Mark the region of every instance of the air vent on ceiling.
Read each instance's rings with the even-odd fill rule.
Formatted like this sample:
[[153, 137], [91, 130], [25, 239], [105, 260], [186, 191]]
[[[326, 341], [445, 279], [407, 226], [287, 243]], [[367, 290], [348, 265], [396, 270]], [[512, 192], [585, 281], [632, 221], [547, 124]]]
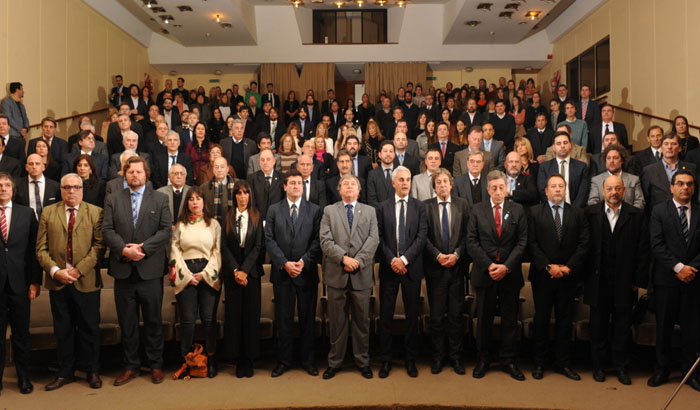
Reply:
[[177, 6], [177, 9], [181, 12], [191, 12], [193, 11], [191, 7], [187, 5], [183, 5], [181, 6]]
[[493, 3], [489, 3], [483, 2], [485, 3], [479, 3], [477, 7], [478, 10], [489, 11], [490, 11], [492, 6], [493, 6]]
[[225, 29], [232, 28], [232, 24], [228, 23], [221, 23], [220, 26]]
[[512, 17], [513, 11], [503, 11], [499, 13], [499, 17], [511, 19]]
[[153, 8], [152, 6], [150, 10], [155, 13], [164, 13], [167, 11], [162, 7], [158, 6], [154, 6]]
[[482, 21], [473, 20], [469, 20], [471, 21], [466, 21], [464, 24], [470, 27], [475, 27], [482, 23], [480, 22]]
[[507, 3], [504, 8], [506, 10], [519, 10], [517, 9], [521, 6], [520, 5], [519, 3]]

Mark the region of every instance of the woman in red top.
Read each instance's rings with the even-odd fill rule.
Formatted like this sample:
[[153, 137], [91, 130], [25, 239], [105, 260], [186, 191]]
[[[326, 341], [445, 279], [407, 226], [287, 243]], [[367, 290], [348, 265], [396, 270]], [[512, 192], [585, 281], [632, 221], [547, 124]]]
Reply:
[[194, 175], [198, 175], [199, 169], [202, 166], [209, 163], [209, 140], [207, 134], [207, 127], [205, 123], [199, 120], [194, 127], [194, 140], [187, 145], [186, 150], [186, 154], [190, 156], [192, 163]]

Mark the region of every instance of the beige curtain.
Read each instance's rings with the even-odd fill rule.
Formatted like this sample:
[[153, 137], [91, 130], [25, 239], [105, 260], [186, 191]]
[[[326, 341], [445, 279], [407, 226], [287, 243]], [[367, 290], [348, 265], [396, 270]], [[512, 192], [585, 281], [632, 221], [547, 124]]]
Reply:
[[385, 63], [373, 62], [365, 64], [365, 92], [369, 94], [370, 101], [375, 102], [381, 90], [385, 90], [388, 96], [393, 96], [398, 88], [405, 85], [409, 81], [415, 84], [421, 84], [425, 82], [427, 71], [427, 62]]
[[260, 75], [261, 87], [262, 90], [269, 81], [275, 85], [275, 89], [279, 94], [283, 104], [287, 97], [289, 90], [295, 91], [297, 99], [301, 102], [305, 96], [307, 90], [312, 89], [318, 101], [324, 99], [329, 88], [334, 88], [335, 78], [335, 63], [307, 63], [302, 66], [301, 74], [299, 74], [295, 64], [291, 64], [263, 63], [261, 67]]

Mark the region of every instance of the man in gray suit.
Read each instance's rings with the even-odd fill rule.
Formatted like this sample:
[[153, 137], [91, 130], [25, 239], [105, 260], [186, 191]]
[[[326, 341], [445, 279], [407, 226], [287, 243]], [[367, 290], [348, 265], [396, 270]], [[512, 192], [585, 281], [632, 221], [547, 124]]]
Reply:
[[[470, 152], [482, 152], [484, 159], [484, 173], [487, 174], [491, 171], [494, 165], [493, 157], [491, 152], [486, 151], [482, 148], [483, 144], [483, 132], [481, 126], [473, 126], [469, 131], [468, 138], [468, 145], [466, 149], [463, 149], [455, 153], [452, 170], [453, 177], [456, 178], [468, 172], [467, 159]], [[500, 143], [502, 145], [499, 141], [495, 141]]]
[[254, 141], [248, 138], [244, 138], [245, 126], [245, 122], [239, 119], [235, 119], [226, 123], [231, 123], [231, 127], [229, 131], [229, 137], [225, 138], [221, 140], [221, 145], [223, 149], [223, 155], [236, 172], [236, 176], [242, 179], [246, 179], [248, 174], [252, 174], [247, 167], [248, 167], [250, 157], [254, 155], [258, 152]]
[[434, 148], [427, 151], [425, 159], [426, 171], [417, 175], [413, 179], [411, 189], [411, 196], [421, 201], [433, 198], [436, 196], [432, 181], [432, 176], [440, 167], [442, 158], [440, 150]]
[[30, 125], [22, 99], [24, 95], [23, 85], [19, 82], [12, 82], [10, 85], [10, 95], [1, 101], [0, 107], [1, 106], [2, 113], [8, 117], [12, 133], [19, 136], [23, 139], [25, 139]]
[[[359, 179], [352, 174], [341, 177], [338, 187], [342, 200], [325, 208], [320, 227], [320, 242], [324, 257], [324, 271], [323, 280], [327, 286], [330, 348], [328, 359], [328, 367], [323, 375], [323, 379], [331, 379], [340, 371], [346, 351], [348, 335], [348, 319], [352, 316], [351, 327], [355, 362], [364, 378], [373, 378], [369, 357], [369, 306], [371, 290], [374, 284], [374, 256], [379, 243], [376, 213], [373, 207], [358, 202], [361, 187]], [[351, 308], [345, 309], [349, 302]]]
[[645, 201], [641, 183], [638, 176], [621, 171], [626, 163], [628, 156], [626, 149], [620, 145], [614, 144], [606, 147], [602, 153], [601, 158], [605, 158], [605, 171], [592, 178], [588, 202], [588, 205], [593, 205], [605, 199], [603, 188], [604, 180], [612, 175], [616, 175], [620, 177], [625, 187], [624, 201], [640, 209], [644, 209]]
[[503, 165], [505, 161], [505, 150], [503, 142], [494, 139], [495, 132], [493, 124], [486, 122], [481, 127], [483, 131], [482, 150], [491, 153], [493, 159], [492, 164], [493, 167], [499, 167]]
[[[128, 188], [107, 197], [104, 209], [103, 235], [106, 246], [110, 249], [109, 274], [115, 278], [114, 288], [116, 309], [121, 330], [125, 371], [115, 379], [114, 386], [123, 385], [139, 375], [141, 365], [139, 343], [142, 338], [151, 371], [152, 382], [157, 384], [163, 382], [163, 337], [161, 311], [163, 295], [163, 278], [166, 267], [166, 249], [171, 237], [172, 225], [167, 196], [145, 186], [151, 172], [144, 158], [136, 156], [128, 159], [124, 167]], [[139, 329], [139, 310], [142, 316], [144, 334], [140, 338]]]
[[[272, 145], [272, 139], [270, 135], [266, 133], [262, 132], [258, 136], [258, 144], [257, 146], [259, 151], [253, 155], [250, 156], [247, 161], [247, 175], [250, 175], [260, 170], [260, 165], [259, 160], [260, 152], [266, 149], [271, 149]], [[281, 157], [276, 153], [274, 154], [275, 160], [275, 171], [282, 172], [281, 161]]]
[[175, 225], [179, 214], [184, 206], [184, 202], [182, 200], [185, 196], [190, 188], [190, 186], [185, 184], [187, 173], [186, 168], [180, 164], [175, 164], [171, 168], [169, 174], [170, 184], [160, 188], [156, 191], [165, 194], [168, 198], [168, 204], [173, 225]]

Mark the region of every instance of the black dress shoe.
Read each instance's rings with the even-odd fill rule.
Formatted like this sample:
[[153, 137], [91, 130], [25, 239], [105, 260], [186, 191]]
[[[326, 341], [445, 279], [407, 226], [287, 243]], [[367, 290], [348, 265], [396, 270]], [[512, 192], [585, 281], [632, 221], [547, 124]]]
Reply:
[[289, 370], [289, 366], [283, 363], [278, 363], [271, 373], [272, 378], [278, 377], [282, 375], [288, 370]]
[[50, 383], [45, 386], [45, 391], [50, 391], [55, 390], [62, 387], [67, 384], [71, 383], [75, 380], [74, 379], [73, 377], [62, 378], [64, 377], [56, 377], [53, 382]]
[[90, 388], [95, 389], [100, 389], [102, 386], [102, 381], [98, 373], [96, 372], [90, 372], [86, 374], [86, 379], [88, 383]]
[[319, 372], [317, 368], [312, 364], [305, 364], [301, 366], [309, 375], [314, 376], [318, 376]]
[[558, 373], [563, 375], [568, 378], [572, 380], [578, 381], [582, 379], [581, 378], [575, 371], [568, 367], [558, 367], [555, 371]]
[[359, 367], [358, 369], [364, 378], [368, 379], [372, 379], [373, 377], [373, 373], [370, 367], [368, 366], [364, 367]]
[[443, 367], [443, 365], [442, 360], [438, 359], [434, 359], [431, 366], [431, 373], [434, 374], [438, 374], [442, 371]]
[[246, 366], [244, 362], [239, 361], [236, 366], [236, 371], [235, 373], [237, 378], [244, 378], [246, 375]]
[[340, 367], [335, 368], [331, 367], [328, 367], [324, 372], [322, 377], [326, 380], [333, 378], [341, 369]]
[[595, 369], [593, 373], [593, 379], [597, 382], [605, 382], [606, 378], [606, 376], [603, 370], [601, 369]]
[[392, 369], [392, 365], [390, 361], [386, 361], [382, 363], [379, 373], [379, 377], [382, 378], [387, 378], [390, 373]]
[[452, 360], [451, 365], [455, 373], [459, 375], [464, 375], [466, 372], [465, 368], [461, 362], [460, 360]]
[[506, 373], [510, 375], [513, 379], [520, 381], [524, 381], [525, 377], [518, 367], [514, 362], [504, 365], [502, 365], [502, 370]]
[[617, 377], [620, 382], [624, 385], [631, 385], [631, 379], [628, 373], [625, 369], [617, 369], [616, 372]]
[[418, 376], [418, 372], [417, 368], [415, 364], [415, 360], [406, 360], [405, 365], [407, 373], [410, 377], [414, 378]]
[[478, 361], [473, 371], [473, 377], [476, 378], [482, 378], [484, 377], [486, 372], [489, 368], [489, 364], [486, 362], [481, 360], [479, 361]]
[[537, 364], [539, 365], [536, 365], [532, 372], [533, 379], [540, 380], [543, 378], [544, 372], [544, 367], [545, 366]]
[[[18, 384], [19, 390], [21, 394], [29, 394], [33, 392], [34, 387], [33, 385], [28, 378], [25, 378], [18, 380]], [[0, 389], [1, 391], [1, 386]]]
[[697, 377], [690, 377], [686, 382], [686, 384], [690, 386], [692, 388], [697, 391], [700, 391], [700, 382]]
[[656, 387], [660, 386], [664, 384], [668, 381], [668, 373], [664, 371], [655, 371], [646, 384], [651, 387]]
[[214, 378], [217, 376], [218, 372], [216, 360], [213, 356], [208, 356], [207, 367], [207, 377], [210, 378]]
[[245, 368], [245, 376], [246, 378], [250, 378], [253, 377], [254, 373], [254, 368], [253, 361], [251, 360], [249, 360], [246, 365]]

